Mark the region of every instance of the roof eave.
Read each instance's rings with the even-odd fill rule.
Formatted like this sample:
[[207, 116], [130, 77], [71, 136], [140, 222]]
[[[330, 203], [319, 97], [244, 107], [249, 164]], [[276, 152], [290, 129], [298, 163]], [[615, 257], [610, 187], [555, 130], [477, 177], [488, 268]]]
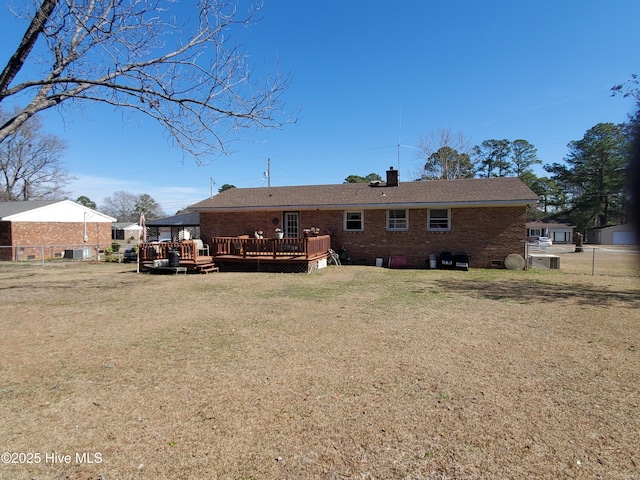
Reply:
[[235, 212], [258, 211], [266, 211], [281, 210], [285, 211], [308, 210], [334, 210], [357, 209], [378, 209], [401, 208], [465, 208], [526, 206], [538, 203], [538, 199], [532, 199], [481, 201], [443, 202], [401, 202], [379, 203], [362, 203], [310, 205], [277, 205], [257, 206], [201, 207], [194, 208], [201, 212]]

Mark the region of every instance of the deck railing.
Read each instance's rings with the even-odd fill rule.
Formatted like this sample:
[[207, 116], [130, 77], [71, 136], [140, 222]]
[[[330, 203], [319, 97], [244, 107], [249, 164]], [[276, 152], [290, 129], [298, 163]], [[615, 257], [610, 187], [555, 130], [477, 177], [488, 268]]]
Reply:
[[330, 236], [324, 234], [324, 236], [301, 238], [261, 238], [239, 237], [216, 237], [212, 238], [211, 255], [215, 258], [219, 256], [237, 256], [245, 258], [262, 257], [270, 257], [275, 259], [279, 257], [295, 257], [310, 258], [324, 255], [329, 251], [331, 244]]
[[151, 261], [158, 259], [165, 259], [169, 258], [168, 251], [175, 251], [179, 252], [181, 260], [197, 260], [198, 252], [195, 242], [191, 241], [181, 241], [177, 242], [142, 243], [139, 247], [139, 262]]

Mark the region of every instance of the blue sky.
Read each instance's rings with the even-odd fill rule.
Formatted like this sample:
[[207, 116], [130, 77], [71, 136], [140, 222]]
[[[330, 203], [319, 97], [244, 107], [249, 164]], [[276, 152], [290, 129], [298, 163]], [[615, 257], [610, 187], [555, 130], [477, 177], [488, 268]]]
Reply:
[[[69, 171], [79, 179], [70, 186], [73, 198], [84, 194], [99, 204], [116, 190], [150, 194], [169, 214], [210, 195], [210, 178], [217, 187], [226, 183], [248, 188], [267, 185], [263, 172], [271, 158], [271, 185], [290, 185], [340, 183], [350, 174], [365, 175], [374, 172], [383, 175], [388, 166], [398, 167], [398, 143], [416, 147], [420, 137], [443, 128], [462, 132], [476, 145], [487, 139], [525, 139], [535, 145], [544, 163], [561, 162], [567, 153], [566, 143], [580, 139], [589, 128], [600, 122], [623, 122], [635, 106], [631, 100], [610, 96], [610, 88], [640, 72], [640, 3], [636, 0], [539, 0], [534, 2], [458, 0], [346, 1], [265, 0], [260, 13], [262, 20], [241, 38], [256, 65], [273, 66], [277, 59], [281, 70], [292, 73], [292, 84], [285, 97], [289, 109], [303, 107], [299, 121], [280, 130], [252, 132], [245, 140], [233, 143], [231, 156], [212, 159], [208, 165], [200, 167], [169, 146], [161, 128], [145, 117], [123, 118], [121, 114], [103, 106], [87, 105], [83, 111], [47, 112], [43, 118], [46, 130], [65, 139], [68, 144], [65, 161]], [[0, 14], [3, 27], [0, 58], [3, 67], [25, 26], [13, 23], [4, 8]], [[419, 166], [414, 148], [400, 147], [400, 180], [409, 180]]]

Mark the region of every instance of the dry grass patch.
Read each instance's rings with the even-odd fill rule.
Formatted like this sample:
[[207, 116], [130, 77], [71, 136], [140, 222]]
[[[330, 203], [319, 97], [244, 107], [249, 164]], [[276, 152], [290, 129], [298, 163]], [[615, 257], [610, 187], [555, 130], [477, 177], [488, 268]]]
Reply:
[[186, 276], [136, 275], [129, 265], [80, 265], [42, 270], [4, 267], [0, 272], [0, 401], [0, 451], [56, 453], [100, 452], [102, 463], [0, 465], [0, 479], [201, 478], [261, 479], [282, 478], [633, 478], [639, 467], [638, 377], [640, 370], [639, 282], [637, 277], [597, 277], [559, 272], [517, 272], [474, 270], [470, 272], [404, 271], [364, 267], [331, 267], [311, 275], [238, 273]]

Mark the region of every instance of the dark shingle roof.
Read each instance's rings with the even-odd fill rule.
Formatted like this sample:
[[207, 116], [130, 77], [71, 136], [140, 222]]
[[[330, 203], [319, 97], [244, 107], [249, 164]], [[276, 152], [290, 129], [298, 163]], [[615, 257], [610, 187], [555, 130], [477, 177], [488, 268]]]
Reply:
[[422, 181], [418, 182], [402, 182], [397, 186], [371, 186], [367, 184], [345, 184], [249, 188], [233, 188], [191, 206], [190, 209], [203, 211], [214, 210], [297, 209], [319, 208], [323, 209], [342, 208], [388, 208], [392, 206], [399, 206], [404, 208], [438, 206], [522, 205], [537, 203], [539, 197], [519, 179], [512, 177]]
[[553, 220], [549, 220], [547, 221], [544, 220], [540, 221], [529, 221], [525, 223], [528, 228], [540, 228], [557, 227], [561, 227], [576, 228], [573, 224], [567, 221], [565, 222]]

